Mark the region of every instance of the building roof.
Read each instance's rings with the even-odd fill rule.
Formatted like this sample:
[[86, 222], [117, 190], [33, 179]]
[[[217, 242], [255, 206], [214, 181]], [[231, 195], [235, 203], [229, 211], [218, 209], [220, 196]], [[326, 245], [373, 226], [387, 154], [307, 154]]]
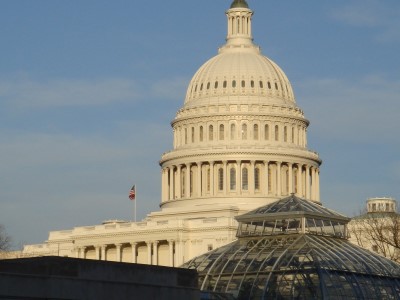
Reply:
[[239, 223], [237, 241], [195, 258], [182, 266], [199, 271], [199, 287], [203, 290], [230, 293], [239, 299], [393, 299], [400, 294], [400, 266], [394, 262], [353, 244], [347, 240], [347, 225], [349, 218], [313, 202], [292, 195], [274, 203], [264, 206], [237, 217]]

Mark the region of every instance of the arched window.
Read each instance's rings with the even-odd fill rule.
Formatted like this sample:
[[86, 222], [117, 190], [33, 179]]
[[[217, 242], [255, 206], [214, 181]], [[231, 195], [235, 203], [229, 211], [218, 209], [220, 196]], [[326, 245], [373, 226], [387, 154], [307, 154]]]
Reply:
[[210, 82], [208, 82], [207, 85], [207, 91], [210, 87]]
[[284, 129], [284, 142], [287, 142], [287, 133], [288, 135], [287, 130], [287, 126], [285, 126]]
[[242, 124], [242, 140], [247, 140], [247, 124]]
[[194, 143], [195, 139], [195, 130], [193, 126], [191, 129], [191, 142]]
[[203, 82], [200, 87], [200, 91], [202, 91], [203, 87]]
[[245, 80], [242, 80], [241, 83], [241, 87], [244, 88], [245, 88]]
[[233, 140], [236, 138], [236, 128], [235, 124], [232, 123], [230, 129], [230, 139]]
[[204, 135], [203, 130], [203, 126], [200, 126], [200, 135], [199, 139], [201, 143], [203, 140], [203, 133]]
[[259, 139], [259, 135], [258, 124], [254, 124], [253, 129], [253, 138], [254, 140], [258, 140]]
[[207, 170], [207, 190], [209, 193], [210, 189], [210, 181], [211, 183], [210, 174], [211, 171], [209, 167]]
[[267, 86], [268, 84], [268, 89], [271, 89], [271, 84], [268, 80]]
[[224, 140], [224, 126], [222, 123], [219, 127], [219, 140]]
[[224, 183], [223, 172], [223, 168], [219, 168], [218, 171], [218, 189], [219, 191], [223, 191], [223, 185], [224, 187], [223, 181]]
[[254, 80], [251, 80], [250, 84], [252, 89], [253, 87], [254, 89]]
[[195, 93], [197, 90], [197, 84], [195, 87]]
[[248, 170], [245, 166], [242, 170], [242, 190], [248, 190]]
[[266, 124], [264, 130], [264, 138], [265, 140], [269, 140], [269, 126], [270, 125]]
[[292, 127], [291, 134], [291, 142], [294, 143], [294, 134], [295, 130], [294, 132], [294, 127]]
[[214, 88], [217, 89], [218, 87], [218, 81], [215, 81]]
[[213, 141], [213, 126], [211, 125], [209, 125], [209, 141]]
[[189, 143], [188, 142], [188, 139], [187, 128], [185, 128], [185, 144]]
[[294, 193], [296, 193], [297, 195], [298, 191], [298, 169], [295, 169], [293, 173], [293, 183]]
[[263, 82], [261, 81], [259, 81], [259, 84], [260, 88], [263, 88]]
[[277, 124], [275, 127], [275, 141], [279, 141], [279, 128]]
[[236, 170], [233, 166], [230, 170], [230, 190], [236, 190]]
[[254, 171], [254, 187], [256, 191], [260, 190], [260, 170], [257, 166]]
[[223, 83], [223, 88], [226, 88], [227, 87], [227, 83], [226, 79]]
[[278, 85], [275, 81], [275, 89], [278, 90]]
[[271, 193], [272, 191], [272, 172], [270, 167], [269, 166], [267, 167], [268, 171], [268, 193]]
[[233, 80], [232, 83], [232, 87], [235, 88], [236, 86], [236, 80]]

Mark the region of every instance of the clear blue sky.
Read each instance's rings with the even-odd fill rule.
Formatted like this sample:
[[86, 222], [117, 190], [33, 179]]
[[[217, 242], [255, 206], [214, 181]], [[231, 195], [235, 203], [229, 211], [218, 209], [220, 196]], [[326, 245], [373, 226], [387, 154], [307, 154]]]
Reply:
[[[138, 219], [157, 209], [160, 199], [160, 169], [158, 164], [161, 154], [172, 148], [172, 134], [169, 123], [183, 103], [188, 83], [196, 70], [208, 59], [217, 53], [217, 48], [224, 43], [226, 32], [225, 10], [231, 5], [229, 0], [184, 1], [180, 0], [130, 1], [119, 0], [53, 1], [8, 0], [1, 3], [0, 19], [0, 221], [13, 238], [15, 247], [28, 243], [40, 243], [47, 239], [48, 231], [97, 224], [107, 219], [132, 219], [132, 204], [128, 198], [129, 189], [134, 182], [138, 189]], [[273, 1], [248, 0], [254, 12], [253, 26], [254, 42], [261, 46], [264, 54], [279, 64], [292, 82], [298, 104], [311, 122], [308, 135], [309, 147], [318, 152], [323, 160], [321, 171], [321, 193], [323, 204], [350, 216], [359, 213], [368, 197], [391, 196], [400, 200], [400, 140], [398, 131], [400, 118], [400, 0]]]

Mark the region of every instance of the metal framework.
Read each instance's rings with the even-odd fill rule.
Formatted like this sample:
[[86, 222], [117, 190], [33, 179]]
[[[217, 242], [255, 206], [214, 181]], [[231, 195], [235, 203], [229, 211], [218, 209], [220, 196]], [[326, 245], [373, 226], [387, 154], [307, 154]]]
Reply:
[[[400, 299], [400, 265], [352, 244], [346, 240], [346, 226], [348, 219], [320, 205], [292, 196], [238, 217], [239, 225], [237, 241], [195, 258], [183, 265], [183, 267], [196, 269], [199, 273], [199, 283], [202, 290], [232, 294], [237, 299]], [[316, 219], [322, 221], [313, 223], [318, 230], [308, 230], [307, 221]], [[287, 224], [288, 219], [297, 221], [294, 226], [286, 228], [277, 225]], [[333, 221], [340, 225], [336, 231]], [[253, 231], [243, 230], [252, 226]]]

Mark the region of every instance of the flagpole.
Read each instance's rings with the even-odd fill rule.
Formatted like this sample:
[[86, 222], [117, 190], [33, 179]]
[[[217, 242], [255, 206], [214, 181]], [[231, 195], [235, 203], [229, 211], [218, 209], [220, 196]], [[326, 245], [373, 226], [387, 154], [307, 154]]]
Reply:
[[135, 185], [135, 192], [134, 207], [134, 222], [136, 222], [136, 209], [137, 195], [137, 189]]

